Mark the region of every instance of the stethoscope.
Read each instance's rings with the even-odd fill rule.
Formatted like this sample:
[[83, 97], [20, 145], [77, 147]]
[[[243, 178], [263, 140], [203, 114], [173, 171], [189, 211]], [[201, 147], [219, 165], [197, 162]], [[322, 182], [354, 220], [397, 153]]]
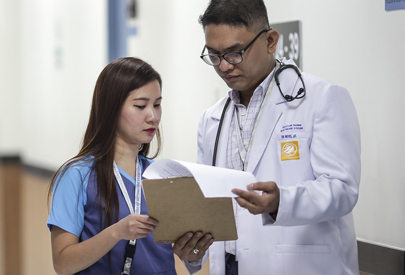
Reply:
[[[281, 94], [284, 99], [288, 102], [294, 101], [296, 99], [301, 99], [305, 97], [306, 93], [305, 84], [302, 78], [301, 73], [298, 67], [293, 64], [286, 64], [277, 58], [276, 60], [281, 66], [275, 71], [274, 76], [275, 81]], [[295, 96], [289, 95], [284, 95], [280, 87], [279, 74], [286, 69], [293, 69], [298, 76], [303, 86], [300, 88]], [[212, 166], [215, 166], [219, 140], [226, 111], [232, 98], [228, 97], [223, 109], [220, 120], [216, 136], [213, 154]]]

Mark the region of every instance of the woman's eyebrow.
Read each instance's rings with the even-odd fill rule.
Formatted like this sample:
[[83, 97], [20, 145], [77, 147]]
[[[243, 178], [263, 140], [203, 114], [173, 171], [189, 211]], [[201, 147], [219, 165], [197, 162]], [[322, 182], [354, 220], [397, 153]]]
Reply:
[[141, 100], [144, 101], [149, 101], [150, 99], [149, 98], [141, 97], [139, 98], [134, 98], [133, 101]]
[[[149, 101], [150, 99], [151, 98], [141, 97], [139, 98], [134, 98], [133, 101], [141, 100], [144, 101]], [[162, 96], [156, 99], [155, 100], [155, 101], [163, 99], [162, 98]]]

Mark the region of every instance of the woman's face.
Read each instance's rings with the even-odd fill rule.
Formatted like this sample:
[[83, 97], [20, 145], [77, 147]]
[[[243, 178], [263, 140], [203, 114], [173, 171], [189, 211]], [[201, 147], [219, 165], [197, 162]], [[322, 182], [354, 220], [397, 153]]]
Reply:
[[161, 106], [161, 88], [158, 81], [155, 80], [138, 89], [132, 91], [127, 98], [122, 108], [118, 122], [117, 137], [120, 141], [125, 143], [129, 146], [136, 146], [137, 148], [143, 143], [150, 143], [152, 140], [160, 123], [162, 111]]

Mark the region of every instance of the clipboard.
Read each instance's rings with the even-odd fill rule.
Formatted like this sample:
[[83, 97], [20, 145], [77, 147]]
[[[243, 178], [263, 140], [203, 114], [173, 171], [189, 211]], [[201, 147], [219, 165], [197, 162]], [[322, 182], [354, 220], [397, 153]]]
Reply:
[[153, 230], [153, 235], [155, 243], [173, 243], [180, 237], [188, 232], [195, 232], [199, 231], [204, 234], [209, 233], [213, 236], [214, 241], [221, 241], [234, 240], [238, 239], [232, 202], [232, 198], [205, 198], [199, 186], [193, 177], [175, 177], [164, 179], [147, 179], [142, 181], [145, 198], [147, 205], [149, 216], [159, 221], [159, 225]]

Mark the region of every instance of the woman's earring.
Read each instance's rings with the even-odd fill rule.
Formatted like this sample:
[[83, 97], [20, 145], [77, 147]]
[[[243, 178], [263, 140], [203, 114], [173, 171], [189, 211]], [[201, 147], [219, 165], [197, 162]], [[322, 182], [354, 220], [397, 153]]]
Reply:
[[142, 143], [139, 148], [139, 150], [140, 152], [143, 148], [144, 144]]

